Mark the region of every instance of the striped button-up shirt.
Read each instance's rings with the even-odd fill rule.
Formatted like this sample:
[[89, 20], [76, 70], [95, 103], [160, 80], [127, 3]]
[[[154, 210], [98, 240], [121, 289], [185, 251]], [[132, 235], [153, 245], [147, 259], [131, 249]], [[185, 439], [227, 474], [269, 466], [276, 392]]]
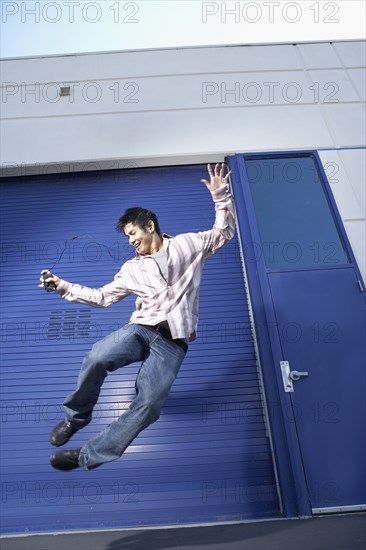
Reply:
[[113, 281], [98, 289], [94, 289], [62, 280], [58, 284], [57, 291], [64, 299], [97, 307], [107, 307], [132, 293], [137, 295], [136, 308], [130, 319], [130, 323], [149, 325], [155, 325], [164, 321], [168, 323], [173, 338], [186, 338], [191, 341], [195, 339], [198, 319], [198, 296], [204, 262], [233, 237], [235, 229], [235, 221], [234, 208], [229, 186], [226, 184], [211, 193], [214, 202], [216, 215], [213, 228], [207, 231], [181, 234], [172, 238], [163, 234], [163, 245], [166, 253], [168, 269], [168, 279], [164, 278], [157, 263], [151, 255], [138, 256], [125, 262]]

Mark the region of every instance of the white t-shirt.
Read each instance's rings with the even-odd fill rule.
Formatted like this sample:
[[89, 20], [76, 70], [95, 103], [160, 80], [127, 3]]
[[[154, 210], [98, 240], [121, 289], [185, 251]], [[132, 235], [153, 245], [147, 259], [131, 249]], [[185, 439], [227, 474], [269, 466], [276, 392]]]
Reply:
[[158, 264], [161, 272], [166, 281], [167, 281], [168, 277], [168, 267], [166, 251], [165, 250], [163, 246], [158, 252], [152, 255], [154, 259]]

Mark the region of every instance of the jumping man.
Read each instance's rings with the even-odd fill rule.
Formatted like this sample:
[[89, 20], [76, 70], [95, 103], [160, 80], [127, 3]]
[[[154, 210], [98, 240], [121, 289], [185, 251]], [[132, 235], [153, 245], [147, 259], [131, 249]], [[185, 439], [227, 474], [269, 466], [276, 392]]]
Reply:
[[50, 436], [50, 443], [57, 447], [66, 444], [73, 435], [91, 421], [93, 409], [97, 402], [103, 382], [108, 374], [131, 363], [142, 362], [135, 384], [136, 396], [126, 411], [114, 422], [86, 443], [82, 448], [56, 451], [50, 458], [51, 465], [58, 470], [70, 470], [80, 467], [87, 471], [119, 458], [140, 432], [159, 418], [162, 406], [178, 373], [188, 348], [188, 343], [196, 338], [198, 315], [198, 296], [203, 267], [207, 259], [214, 254], [233, 237], [235, 226], [234, 208], [228, 182], [231, 171], [226, 174], [224, 165], [217, 164], [214, 169], [208, 164], [209, 181], [201, 180], [211, 193], [215, 207], [216, 218], [212, 230], [195, 233], [187, 233], [172, 237], [161, 233], [156, 215], [148, 210], [141, 208], [129, 208], [117, 222], [117, 230], [124, 233], [135, 250], [135, 257], [124, 263], [112, 282], [98, 289], [94, 289], [67, 282], [54, 275], [44, 278], [48, 271], [42, 270], [40, 287], [53, 282], [55, 292], [69, 302], [75, 302], [97, 307], [107, 307], [131, 294], [137, 295], [136, 306], [128, 324], [95, 343], [90, 352], [86, 354], [81, 368], [76, 389], [64, 402], [65, 419], [54, 428]]

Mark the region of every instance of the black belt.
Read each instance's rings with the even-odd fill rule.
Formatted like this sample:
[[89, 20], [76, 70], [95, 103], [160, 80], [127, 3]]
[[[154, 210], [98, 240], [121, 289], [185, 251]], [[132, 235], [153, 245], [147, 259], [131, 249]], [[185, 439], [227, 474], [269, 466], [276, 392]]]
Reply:
[[165, 338], [171, 341], [185, 351], [185, 353], [186, 353], [188, 349], [188, 345], [184, 339], [173, 339], [169, 328], [166, 326], [162, 324], [158, 324], [154, 326], [150, 325], [141, 325], [147, 328], [149, 328], [157, 332], [163, 336]]

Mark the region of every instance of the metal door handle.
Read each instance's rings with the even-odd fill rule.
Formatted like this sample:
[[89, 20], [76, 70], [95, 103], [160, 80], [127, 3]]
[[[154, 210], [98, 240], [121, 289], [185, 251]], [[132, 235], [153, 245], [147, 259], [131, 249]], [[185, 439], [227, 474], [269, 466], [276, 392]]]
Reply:
[[295, 371], [291, 371], [289, 377], [290, 375], [291, 380], [296, 381], [303, 377], [306, 377], [310, 374], [307, 372], [301, 372], [294, 370]]
[[282, 374], [282, 378], [285, 392], [294, 392], [293, 381], [298, 381], [301, 377], [306, 377], [310, 374], [307, 372], [301, 372], [294, 370], [290, 372], [290, 366], [288, 361], [280, 361], [280, 365]]

